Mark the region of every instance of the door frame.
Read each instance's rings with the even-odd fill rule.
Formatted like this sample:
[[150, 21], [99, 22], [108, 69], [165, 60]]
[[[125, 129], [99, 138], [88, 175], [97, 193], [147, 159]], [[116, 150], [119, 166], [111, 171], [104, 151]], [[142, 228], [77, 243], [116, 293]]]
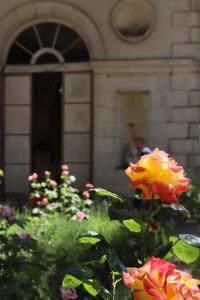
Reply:
[[[62, 84], [64, 87], [64, 76], [70, 74], [89, 74], [90, 76], [90, 173], [89, 177], [90, 182], [93, 182], [93, 166], [94, 160], [93, 162], [94, 152], [93, 154], [94, 148], [94, 74], [93, 70], [90, 69], [86, 70], [88, 69], [80, 71], [76, 70], [70, 71], [66, 71], [62, 73]], [[63, 90], [62, 99], [62, 139], [61, 137], [62, 145], [62, 161], [64, 161], [64, 139], [63, 141], [64, 133], [64, 115], [65, 111], [64, 106], [65, 105], [64, 100], [65, 94], [64, 96], [65, 89]]]
[[[4, 72], [3, 77], [3, 83], [2, 81], [3, 87], [3, 107], [2, 112], [3, 116], [2, 120], [3, 120], [3, 126], [2, 134], [3, 144], [3, 148], [2, 153], [3, 151], [2, 160], [3, 171], [5, 171], [5, 167], [6, 163], [5, 158], [5, 134], [6, 136], [5, 129], [5, 124], [6, 120], [5, 117], [6, 103], [5, 98], [6, 96], [5, 91], [6, 77], [10, 77], [12, 76], [19, 77], [23, 77], [25, 76], [30, 78], [30, 91], [29, 95], [30, 99], [30, 117], [29, 124], [30, 128], [29, 141], [29, 147], [30, 145], [29, 152], [30, 156], [29, 167], [30, 165], [29, 174], [31, 171], [31, 167], [32, 149], [32, 145], [31, 147], [32, 141], [32, 74], [30, 73], [6, 72], [8, 73]], [[5, 195], [5, 180], [4, 178], [3, 183], [2, 194]], [[12, 164], [15, 165], [15, 163]]]
[[[91, 89], [90, 94], [91, 98], [90, 111], [91, 134], [90, 135], [90, 179], [93, 183], [93, 162], [94, 152], [93, 154], [94, 146], [94, 137], [93, 139], [94, 131], [94, 73], [92, 65], [89, 61], [88, 63], [71, 63], [57, 64], [35, 65], [7, 65], [4, 70], [0, 77], [0, 84], [1, 88], [0, 95], [0, 120], [2, 120], [0, 127], [0, 141], [2, 146], [2, 150], [0, 153], [0, 169], [2, 166], [3, 170], [5, 166], [5, 80], [6, 76], [13, 76], [11, 75], [20, 76], [27, 76], [27, 75], [31, 77], [30, 92], [30, 156], [30, 173], [32, 170], [32, 111], [33, 97], [32, 93], [33, 83], [32, 74], [34, 73], [57, 72], [61, 73], [61, 80], [64, 91], [64, 79], [64, 75], [69, 74], [78, 74], [85, 73], [90, 74], [91, 78]], [[64, 143], [63, 139], [64, 127], [64, 92], [61, 97], [62, 104], [61, 105], [62, 109], [61, 116], [61, 145], [62, 151], [61, 156], [62, 162], [64, 155]], [[5, 195], [5, 184], [3, 180], [2, 189], [2, 194]]]

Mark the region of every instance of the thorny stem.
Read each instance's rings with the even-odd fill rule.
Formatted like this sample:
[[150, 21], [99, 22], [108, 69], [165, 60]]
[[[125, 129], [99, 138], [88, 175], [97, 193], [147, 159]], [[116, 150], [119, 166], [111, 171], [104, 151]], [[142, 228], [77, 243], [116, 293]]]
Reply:
[[112, 275], [112, 279], [113, 293], [112, 300], [115, 300], [116, 289], [115, 280], [115, 276], [113, 272]]
[[115, 281], [115, 275], [113, 271], [112, 273], [112, 279], [113, 293], [112, 292], [113, 296], [112, 294], [112, 300], [115, 300], [116, 292], [116, 287], [118, 283], [122, 280], [121, 278]]
[[152, 213], [153, 204], [154, 194], [151, 201], [150, 199], [151, 203], [150, 201], [149, 217], [149, 218], [145, 231], [144, 230], [143, 241], [144, 247], [143, 257], [142, 259], [144, 264], [144, 262], [146, 257], [147, 247], [148, 245], [147, 240], [147, 236], [149, 229], [151, 221], [153, 217], [154, 213]]

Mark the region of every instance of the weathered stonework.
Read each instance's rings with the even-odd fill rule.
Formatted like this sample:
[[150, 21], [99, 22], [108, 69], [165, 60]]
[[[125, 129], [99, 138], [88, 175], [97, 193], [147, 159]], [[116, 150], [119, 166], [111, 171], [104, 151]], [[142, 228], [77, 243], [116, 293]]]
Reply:
[[[127, 180], [124, 176], [120, 164], [122, 147], [127, 141], [123, 136], [124, 125], [127, 105], [133, 110], [133, 117], [141, 116], [140, 132], [133, 132], [137, 135], [144, 134], [151, 148], [158, 147], [169, 152], [176, 157], [177, 161], [186, 167], [195, 169], [195, 175], [200, 167], [199, 127], [200, 117], [200, 0], [149, 0], [155, 9], [155, 25], [150, 35], [137, 43], [128, 43], [119, 38], [114, 32], [110, 23], [111, 11], [118, 0], [68, 0], [42, 1], [20, 0], [10, 1], [0, 0], [0, 27], [2, 33], [0, 37], [0, 59], [3, 78], [6, 73], [31, 73], [34, 69], [39, 72], [47, 70], [52, 71], [50, 67], [28, 66], [19, 66], [11, 67], [6, 64], [7, 53], [16, 35], [32, 24], [42, 21], [55, 20], [71, 27], [81, 35], [89, 49], [91, 60], [87, 65], [83, 64], [59, 66], [60, 72], [81, 72], [85, 69], [93, 73], [92, 87], [93, 95], [93, 157], [92, 170], [93, 180], [96, 185], [106, 187], [118, 192], [125, 193], [127, 189]], [[14, 112], [9, 110], [5, 123], [8, 131], [13, 125]], [[28, 172], [26, 164], [22, 169], [18, 168], [15, 173], [22, 176]], [[4, 133], [4, 125], [1, 121], [0, 136], [2, 141]], [[2, 94], [1, 99], [1, 109], [4, 109], [4, 98]], [[1, 166], [5, 167], [3, 155], [1, 154]], [[9, 159], [15, 156], [15, 152], [9, 153]], [[17, 188], [17, 192], [22, 192], [23, 185]], [[132, 107], [127, 97], [132, 98], [133, 102]], [[139, 104], [138, 97], [141, 97], [141, 108]], [[14, 179], [10, 177], [8, 181], [12, 183]], [[2, 80], [0, 89], [4, 89]], [[130, 133], [125, 133], [127, 140]], [[73, 129], [73, 118], [70, 125]], [[80, 172], [84, 173], [84, 169]]]

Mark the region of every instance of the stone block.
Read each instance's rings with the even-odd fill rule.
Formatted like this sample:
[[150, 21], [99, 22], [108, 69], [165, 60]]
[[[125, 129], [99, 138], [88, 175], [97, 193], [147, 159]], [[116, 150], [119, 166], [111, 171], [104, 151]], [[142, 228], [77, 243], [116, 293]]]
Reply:
[[187, 123], [183, 124], [181, 123], [169, 123], [171, 124], [166, 124], [165, 127], [166, 136], [169, 138], [187, 138], [188, 136], [188, 125]]
[[178, 12], [174, 13], [173, 18], [173, 27], [176, 28], [180, 28], [187, 27], [188, 25], [189, 16], [188, 12], [182, 11], [180, 12]]
[[199, 89], [199, 79], [200, 79], [198, 74], [192, 73], [173, 73], [171, 79], [171, 85], [173, 90], [192, 90]]
[[198, 0], [190, 0], [191, 2], [191, 9], [194, 10], [200, 10], [200, 1]]
[[67, 103], [69, 102], [74, 103], [87, 102], [91, 101], [91, 75], [87, 73], [77, 74], [73, 73], [71, 74], [66, 74], [64, 77], [64, 88], [65, 86], [64, 95], [64, 102]]
[[189, 26], [199, 26], [200, 24], [200, 13], [195, 11], [191, 11], [193, 12], [189, 12], [189, 16], [188, 20], [189, 22]]
[[192, 168], [200, 167], [200, 155], [189, 155], [189, 166]]
[[158, 81], [158, 91], [165, 91], [170, 89], [170, 75], [168, 74], [159, 74]]
[[172, 47], [172, 54], [174, 58], [186, 58], [197, 57], [199, 54], [199, 46], [196, 44], [192, 44], [182, 43], [180, 44], [174, 44]]
[[195, 43], [199, 43], [200, 41], [200, 28], [198, 27], [193, 27], [192, 29], [191, 27], [190, 33], [190, 37], [191, 41]]
[[28, 136], [20, 136], [6, 135], [5, 140], [5, 159], [6, 163], [21, 163], [25, 164], [26, 163], [28, 164], [30, 161], [30, 137]]
[[200, 106], [200, 91], [198, 90], [196, 91], [190, 91], [189, 96], [189, 105], [192, 106]]
[[171, 106], [174, 107], [181, 107], [188, 106], [188, 92], [186, 91], [174, 91], [173, 93], [173, 97], [171, 101]]
[[175, 154], [198, 154], [200, 151], [200, 144], [198, 140], [194, 139], [174, 139], [172, 140], [171, 141], [171, 152]]
[[191, 108], [173, 108], [172, 110], [172, 114], [171, 118], [173, 122], [184, 122], [182, 123], [189, 122], [196, 122], [200, 121], [200, 113], [199, 109], [198, 109], [194, 107], [189, 107]]
[[31, 78], [26, 76], [19, 76], [17, 77], [13, 75], [14, 76], [10, 76], [6, 77], [5, 86], [5, 103], [8, 104], [14, 104], [18, 105], [19, 104], [30, 104], [30, 100], [31, 96], [30, 92], [31, 88]]
[[88, 163], [90, 162], [90, 148], [91, 150], [90, 144], [91, 146], [90, 139], [90, 134], [85, 134], [81, 133], [83, 134], [65, 134], [64, 137], [64, 160], [68, 163], [77, 163], [81, 162]]
[[91, 124], [90, 109], [90, 104], [86, 104], [84, 103], [82, 104], [65, 104], [64, 106], [65, 116], [64, 120], [65, 128], [65, 132], [90, 132], [91, 128]]
[[29, 4], [31, 5], [19, 6], [21, 7], [17, 9], [16, 12], [21, 22], [28, 22], [30, 20], [35, 18], [36, 17], [36, 13], [35, 6], [33, 4]]
[[30, 117], [30, 107], [28, 106], [6, 106], [5, 111], [5, 133], [8, 134], [30, 134], [30, 124], [31, 126]]
[[29, 184], [27, 178], [31, 171], [30, 170], [30, 166], [28, 165], [6, 165], [5, 168], [5, 192], [8, 193], [28, 193], [29, 189]]
[[82, 190], [84, 189], [86, 183], [91, 181], [91, 165], [87, 163], [86, 164], [84, 163], [80, 164], [74, 163], [72, 164], [68, 164], [71, 174], [73, 174], [76, 178], [77, 179], [74, 185], [76, 187]]
[[172, 10], [175, 11], [188, 11], [190, 8], [190, 0], [177, 0], [175, 1], [173, 0], [170, 4]]
[[183, 28], [174, 29], [171, 36], [172, 42], [173, 44], [177, 44], [181, 43], [182, 44], [189, 43], [190, 41], [190, 27], [181, 27]]
[[175, 155], [172, 153], [171, 152], [172, 155], [175, 159], [178, 164], [179, 165], [185, 167], [183, 168], [187, 168], [188, 166], [188, 156], [186, 155], [175, 154]]
[[200, 123], [192, 123], [194, 124], [190, 124], [189, 127], [189, 134], [190, 138], [194, 138], [198, 139], [200, 136]]

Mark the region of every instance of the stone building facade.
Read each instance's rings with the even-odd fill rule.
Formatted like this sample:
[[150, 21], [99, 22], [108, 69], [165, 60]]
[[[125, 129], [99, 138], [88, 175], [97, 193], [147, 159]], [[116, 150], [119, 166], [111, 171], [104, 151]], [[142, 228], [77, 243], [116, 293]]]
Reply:
[[[0, 158], [1, 166], [5, 171], [4, 191], [8, 194], [23, 194], [28, 190], [27, 179], [28, 174], [40, 167], [56, 168], [58, 162], [67, 162], [81, 185], [90, 179], [96, 184], [124, 194], [127, 189], [127, 181], [123, 174], [124, 160], [126, 148], [134, 135], [144, 136], [151, 147], [158, 147], [174, 155], [179, 163], [198, 173], [200, 162], [199, 131], [200, 114], [200, 0], [55, 0], [0, 0], [0, 61], [1, 75], [0, 90], [1, 94], [0, 103]], [[49, 91], [55, 82], [57, 82], [53, 100]], [[57, 106], [56, 101], [60, 101], [60, 112]]]

